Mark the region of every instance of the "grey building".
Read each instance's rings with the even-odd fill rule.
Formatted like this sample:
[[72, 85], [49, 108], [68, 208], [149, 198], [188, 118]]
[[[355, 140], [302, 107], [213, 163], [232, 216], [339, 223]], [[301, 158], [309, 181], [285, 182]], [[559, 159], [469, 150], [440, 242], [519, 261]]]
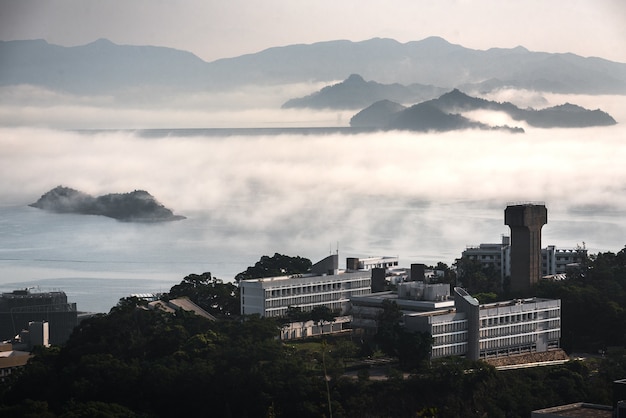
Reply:
[[349, 270], [339, 271], [338, 266], [338, 255], [332, 255], [311, 266], [311, 273], [265, 278], [249, 279], [240, 281], [241, 314], [258, 314], [265, 317], [277, 317], [285, 315], [289, 307], [297, 307], [304, 311], [310, 311], [317, 306], [323, 306], [341, 314], [346, 314], [349, 309], [349, 301], [351, 297], [371, 293], [373, 270]]
[[454, 291], [454, 308], [450, 309], [408, 314], [404, 316], [404, 322], [407, 329], [431, 334], [433, 341], [431, 359], [453, 355], [461, 355], [474, 360], [525, 353], [544, 352], [559, 348], [561, 332], [560, 325], [560, 300], [535, 298], [519, 299], [481, 305], [463, 289], [456, 287]]
[[23, 330], [29, 329], [29, 323], [46, 321], [49, 326], [49, 343], [56, 345], [62, 344], [67, 340], [77, 323], [77, 311], [75, 303], [68, 303], [66, 294], [62, 291], [42, 292], [35, 292], [28, 288], [7, 293], [3, 293], [0, 297], [0, 340], [8, 340], [16, 336]]

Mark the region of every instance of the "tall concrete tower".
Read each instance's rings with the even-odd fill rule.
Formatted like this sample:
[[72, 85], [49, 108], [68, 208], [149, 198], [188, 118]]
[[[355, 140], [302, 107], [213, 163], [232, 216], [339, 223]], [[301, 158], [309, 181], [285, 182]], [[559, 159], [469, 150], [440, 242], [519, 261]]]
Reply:
[[531, 287], [539, 281], [542, 269], [541, 244], [541, 229], [547, 222], [547, 210], [544, 204], [525, 203], [506, 206], [505, 212], [505, 224], [511, 228], [511, 291], [522, 296], [529, 294]]

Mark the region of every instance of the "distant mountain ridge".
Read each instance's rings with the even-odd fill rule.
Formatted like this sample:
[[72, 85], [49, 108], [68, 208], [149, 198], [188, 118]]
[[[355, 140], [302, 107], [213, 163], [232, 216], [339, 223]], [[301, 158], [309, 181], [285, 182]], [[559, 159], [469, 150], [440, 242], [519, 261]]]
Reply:
[[95, 197], [71, 188], [58, 186], [43, 195], [34, 203], [28, 206], [59, 213], [69, 213], [105, 216], [124, 221], [135, 222], [159, 222], [185, 219], [184, 216], [176, 215], [157, 201], [152, 195], [145, 191], [141, 190], [121, 194], [117, 193]]
[[626, 63], [618, 63], [599, 58], [586, 58], [571, 54], [532, 52], [522, 47], [507, 49], [474, 50], [450, 43], [441, 38], [432, 37], [402, 44], [394, 40], [377, 38], [359, 42], [341, 40], [271, 48], [252, 54], [206, 62], [188, 52], [162, 47], [118, 45], [106, 40], [99, 40], [83, 46], [63, 47], [49, 44], [41, 40], [0, 42], [0, 86], [29, 84], [76, 94], [113, 94], [140, 87], [156, 88], [160, 94], [176, 91], [211, 91], [236, 88], [245, 85], [266, 85], [318, 81], [343, 80], [348, 74], [359, 74], [366, 79], [388, 84], [399, 83], [408, 85], [417, 83], [447, 88], [472, 86], [492, 89], [504, 87], [521, 88], [560, 93], [611, 94], [626, 94]]
[[359, 74], [352, 74], [344, 81], [321, 89], [320, 91], [304, 97], [292, 99], [283, 104], [282, 108], [342, 109], [361, 109], [377, 101], [386, 100], [403, 103], [411, 102], [413, 103], [437, 97], [445, 92], [443, 88], [418, 84], [406, 86], [397, 83], [391, 84], [383, 84], [372, 81], [365, 81]]
[[407, 108], [398, 104], [386, 101], [377, 102], [353, 116], [350, 122], [351, 127], [387, 129], [405, 129], [419, 131], [444, 131], [469, 128], [488, 129], [500, 128], [513, 130], [517, 132], [524, 131], [518, 127], [494, 127], [463, 117], [462, 113], [471, 111], [480, 110], [503, 112], [510, 116], [513, 120], [526, 122], [531, 126], [543, 128], [573, 128], [616, 125], [616, 121], [607, 113], [600, 110], [590, 110], [569, 103], [540, 110], [528, 109], [521, 109], [508, 102], [501, 103], [470, 96], [457, 89], [455, 89], [437, 98], [426, 101]]

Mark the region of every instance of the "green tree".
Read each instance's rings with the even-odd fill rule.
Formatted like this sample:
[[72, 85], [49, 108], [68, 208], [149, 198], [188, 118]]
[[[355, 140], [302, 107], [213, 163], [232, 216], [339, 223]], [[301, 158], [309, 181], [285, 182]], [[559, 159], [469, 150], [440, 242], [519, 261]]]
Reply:
[[402, 368], [406, 370], [413, 370], [419, 368], [421, 364], [428, 359], [432, 343], [432, 339], [429, 334], [408, 331], [400, 323], [403, 316], [402, 312], [396, 303], [392, 301], [386, 300], [383, 303], [383, 311], [379, 314], [378, 321], [378, 328], [375, 340], [385, 354], [397, 357]]
[[331, 323], [335, 321], [337, 315], [329, 308], [320, 304], [319, 306], [316, 306], [311, 310], [310, 315], [311, 320], [315, 322], [320, 328], [321, 332], [323, 331], [323, 325], [326, 323]]
[[456, 261], [455, 265], [459, 281], [470, 294], [483, 293], [502, 293], [500, 271], [492, 264], [483, 266], [479, 261], [463, 257]]
[[235, 281], [258, 278], [272, 277], [295, 274], [302, 274], [308, 272], [313, 265], [309, 259], [297, 256], [293, 257], [276, 253], [271, 257], [264, 255], [255, 265], [247, 268], [244, 272], [238, 273], [235, 277]]
[[172, 287], [169, 293], [163, 296], [168, 299], [172, 299], [185, 296], [211, 314], [218, 317], [231, 317], [240, 315], [240, 297], [238, 285], [230, 282], [224, 283], [222, 280], [212, 277], [210, 272], [206, 272], [202, 274], [191, 274], [187, 276], [178, 284]]

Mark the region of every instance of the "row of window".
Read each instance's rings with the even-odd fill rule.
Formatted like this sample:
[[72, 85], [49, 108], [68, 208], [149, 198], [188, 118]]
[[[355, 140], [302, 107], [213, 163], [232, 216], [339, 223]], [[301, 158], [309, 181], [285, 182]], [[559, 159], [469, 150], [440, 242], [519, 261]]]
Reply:
[[506, 336], [495, 338], [485, 339], [481, 338], [479, 343], [481, 350], [486, 349], [490, 349], [504, 347], [515, 347], [526, 344], [530, 344], [535, 342], [539, 334], [546, 334], [548, 341], [557, 341], [560, 337], [560, 329], [553, 329], [549, 331], [542, 333], [541, 332]]
[[[332, 303], [321, 303], [302, 306], [301, 307], [303, 311], [310, 311], [315, 306], [324, 306], [328, 307], [331, 311], [340, 311], [342, 308], [342, 302], [334, 302]], [[266, 310], [266, 317], [277, 317], [286, 315], [288, 307], [279, 307], [277, 308], [271, 308]]]
[[436, 358], [455, 355], [462, 355], [466, 354], [467, 350], [467, 343], [462, 343], [441, 347], [432, 346], [431, 357]]
[[480, 350], [485, 350], [508, 347], [516, 347], [522, 345], [527, 345], [533, 343], [536, 339], [536, 334], [529, 334], [525, 335], [522, 335], [506, 337], [481, 341], [479, 343]]
[[433, 345], [436, 346], [456, 343], [467, 342], [468, 335], [467, 331], [463, 331], [455, 333], [439, 335], [433, 336], [434, 340]]
[[432, 324], [432, 335], [437, 335], [467, 330], [468, 328], [467, 320], [463, 320], [459, 321], [454, 321], [445, 323], [437, 324]]
[[535, 312], [529, 312], [496, 316], [489, 317], [481, 319], [481, 327], [486, 327], [490, 326], [503, 325], [512, 323], [525, 322], [537, 319], [539, 313]]
[[283, 288], [265, 289], [265, 298], [267, 298], [291, 296], [303, 294], [313, 294], [317, 293], [335, 291], [343, 289], [350, 289], [371, 286], [371, 278], [357, 278], [352, 280], [346, 280], [333, 282], [314, 284], [294, 284]]
[[481, 328], [479, 334], [481, 338], [490, 338], [510, 335], [527, 333], [532, 332], [536, 330], [536, 323], [532, 322], [524, 323], [524, 324], [503, 326], [499, 327]]
[[492, 326], [531, 321], [540, 318], [556, 318], [560, 317], [560, 307], [554, 307], [538, 311], [517, 313], [487, 317], [481, 318], [481, 327], [485, 327]]
[[347, 298], [371, 293], [371, 288], [369, 286], [361, 288], [357, 288], [349, 290], [341, 290], [323, 293], [298, 296], [288, 296], [265, 300], [265, 307], [270, 308], [284, 306], [298, 306], [303, 304], [320, 303], [329, 302]]

